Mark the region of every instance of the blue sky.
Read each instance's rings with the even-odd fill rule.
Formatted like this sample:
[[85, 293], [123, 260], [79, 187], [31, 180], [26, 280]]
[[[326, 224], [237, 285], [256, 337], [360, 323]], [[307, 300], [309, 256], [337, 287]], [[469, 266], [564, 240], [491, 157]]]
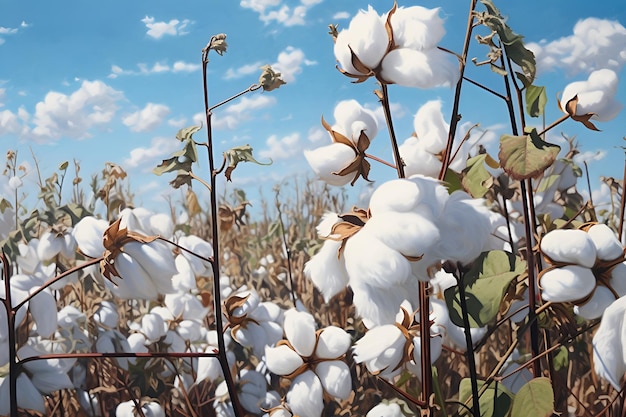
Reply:
[[[262, 65], [269, 64], [282, 72], [288, 84], [273, 92], [251, 94], [215, 112], [214, 120], [216, 147], [221, 150], [249, 143], [260, 161], [275, 160], [270, 167], [247, 166], [234, 172], [233, 185], [254, 190], [297, 174], [310, 173], [301, 151], [328, 143], [319, 121], [322, 115], [331, 120], [336, 102], [353, 98], [375, 110], [374, 81], [353, 85], [335, 69], [332, 38], [327, 34], [329, 22], [346, 28], [350, 18], [369, 3], [354, 0], [331, 1], [327, 0], [157, 1], [130, 1], [86, 2], [82, 1], [30, 2], [0, 0], [0, 151], [17, 150], [21, 160], [32, 168], [31, 148], [39, 160], [43, 175], [49, 175], [62, 161], [79, 159], [86, 180], [110, 161], [121, 165], [129, 174], [138, 204], [164, 210], [170, 176], [156, 177], [150, 170], [179, 146], [174, 136], [179, 128], [192, 125], [203, 110], [200, 52], [212, 34], [226, 32], [229, 49], [223, 57], [212, 53], [209, 68], [211, 102], [220, 101], [256, 82]], [[557, 0], [529, 2], [495, 1], [513, 29], [540, 47], [538, 84], [548, 86], [547, 123], [560, 116], [555, 97], [571, 81], [584, 80], [593, 69], [610, 67], [623, 77], [626, 58], [626, 11], [621, 1], [606, 1], [591, 8], [588, 2]], [[624, 112], [613, 120], [597, 124], [602, 132], [590, 132], [570, 120], [550, 133], [558, 141], [561, 133], [576, 135], [592, 172], [594, 188], [600, 175], [622, 177], [623, 163]], [[464, 122], [478, 123], [487, 131], [486, 142], [493, 150], [500, 134], [508, 133], [506, 112], [498, 100], [469, 85], [465, 85], [460, 108]], [[423, 102], [435, 98], [442, 99], [444, 115], [448, 120], [454, 93], [451, 89], [418, 90], [393, 86], [389, 87], [398, 136], [403, 140], [412, 134], [412, 117]], [[440, 45], [457, 52], [461, 49], [469, 1], [398, 1], [400, 6], [441, 7], [447, 33]], [[502, 83], [488, 68], [470, 66], [467, 75], [500, 90]], [[392, 159], [383, 128], [370, 153]], [[393, 2], [376, 0], [370, 3], [380, 13], [389, 10]], [[482, 61], [487, 49], [474, 44], [469, 55]], [[378, 180], [390, 175], [384, 167], [374, 166], [371, 177]], [[626, 104], [626, 82], [620, 83], [616, 100]], [[25, 190], [37, 194], [33, 175], [25, 178]], [[7, 193], [6, 179], [0, 179], [0, 192]], [[204, 129], [196, 138], [205, 139]]]

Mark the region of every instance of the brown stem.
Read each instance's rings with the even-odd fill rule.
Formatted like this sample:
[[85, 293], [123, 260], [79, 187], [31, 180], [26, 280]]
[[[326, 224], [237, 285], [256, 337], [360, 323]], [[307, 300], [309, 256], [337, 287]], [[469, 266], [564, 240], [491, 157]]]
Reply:
[[553, 128], [557, 126], [566, 120], [570, 119], [570, 114], [565, 114], [560, 118], [555, 121], [547, 127], [542, 130], [538, 135], [541, 136]]
[[442, 166], [439, 176], [440, 180], [444, 178], [450, 162], [450, 158], [454, 139], [459, 118], [458, 112], [459, 108], [462, 85], [464, 80], [464, 73], [467, 62], [467, 57], [474, 25], [474, 11], [476, 6], [477, 0], [470, 0], [470, 9], [468, 14], [468, 18], [466, 31], [463, 48], [459, 65], [459, 80], [457, 81], [450, 123], [450, 127], [446, 147], [443, 155]]
[[8, 258], [3, 249], [0, 257], [3, 275], [5, 294], [5, 298], [1, 300], [7, 313], [7, 322], [9, 353], [9, 390], [10, 412], [10, 416], [18, 416], [17, 395], [17, 379], [20, 367], [16, 360], [17, 356], [16, 349], [15, 318], [16, 309], [12, 309], [12, 300], [10, 282], [10, 266]]
[[258, 84], [253, 84], [246, 89], [230, 97], [206, 109], [207, 113], [211, 112], [215, 109], [229, 102], [234, 100], [239, 97], [247, 93], [260, 89], [262, 86]]
[[397, 166], [389, 162], [370, 154], [366, 153], [365, 152], [365, 157], [366, 157], [382, 164], [394, 169], [397, 169]]
[[202, 55], [203, 93], [206, 119], [207, 135], [207, 151], [209, 163], [210, 183], [210, 199], [211, 213], [213, 217], [211, 224], [212, 232], [212, 243], [214, 254], [214, 260], [212, 264], [214, 295], [213, 293], [215, 323], [217, 332], [218, 350], [218, 357], [227, 386], [229, 394], [233, 407], [235, 417], [243, 417], [245, 413], [239, 401], [233, 377], [228, 362], [226, 351], [224, 336], [224, 327], [222, 319], [221, 308], [220, 270], [219, 261], [220, 248], [219, 245], [219, 233], [217, 217], [217, 204], [216, 181], [217, 175], [215, 171], [214, 154], [212, 135], [212, 109], [217, 107], [250, 91], [253, 91], [254, 85], [234, 96], [212, 107], [209, 106], [207, 71], [209, 50], [207, 49]]

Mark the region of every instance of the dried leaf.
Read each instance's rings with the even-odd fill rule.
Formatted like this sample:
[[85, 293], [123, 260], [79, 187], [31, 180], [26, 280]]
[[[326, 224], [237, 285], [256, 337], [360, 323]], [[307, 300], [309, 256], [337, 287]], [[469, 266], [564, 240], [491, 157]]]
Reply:
[[502, 135], [500, 142], [500, 148], [499, 155], [500, 163], [506, 173], [514, 179], [520, 180], [539, 177], [547, 168], [553, 164], [560, 150], [560, 146], [543, 141], [534, 128], [527, 135], [523, 136]]

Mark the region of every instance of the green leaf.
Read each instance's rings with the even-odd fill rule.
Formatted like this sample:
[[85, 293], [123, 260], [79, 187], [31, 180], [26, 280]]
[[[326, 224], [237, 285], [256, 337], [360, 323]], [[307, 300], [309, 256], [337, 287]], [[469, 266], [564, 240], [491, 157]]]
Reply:
[[561, 369], [567, 369], [569, 362], [569, 352], [566, 346], [561, 346], [554, 355], [553, 360], [554, 368], [557, 372]]
[[272, 165], [272, 160], [268, 163], [262, 163], [256, 160], [253, 156], [253, 148], [247, 144], [242, 146], [232, 148], [224, 153], [224, 156], [228, 162], [228, 167], [226, 168], [225, 175], [228, 181], [231, 181], [231, 176], [233, 171], [240, 162], [250, 162], [255, 163], [259, 165]]
[[449, 168], [446, 171], [443, 181], [445, 182], [447, 187], [450, 194], [455, 191], [463, 189], [461, 181], [461, 176], [456, 172]]
[[552, 386], [550, 380], [544, 377], [540, 377], [532, 380], [520, 388], [515, 397], [511, 412], [511, 417], [521, 417], [534, 416], [538, 417], [551, 416], [554, 410], [554, 395]]
[[499, 167], [498, 162], [493, 159], [489, 154], [480, 154], [469, 159], [466, 167], [462, 172], [463, 176], [462, 181], [463, 188], [474, 198], [482, 198], [487, 192], [489, 188], [487, 182], [493, 177], [486, 168], [485, 164], [488, 164], [490, 167], [495, 168]]
[[482, 19], [485, 26], [497, 33], [504, 47], [507, 57], [521, 68], [527, 80], [528, 84], [532, 84], [536, 74], [536, 61], [533, 52], [527, 49], [523, 43], [523, 36], [516, 33], [506, 24], [506, 20], [491, 0], [480, 0], [487, 10], [486, 14], [482, 14]]
[[439, 405], [441, 414], [442, 412], [442, 417], [448, 417], [446, 410], [446, 402], [440, 386], [440, 379], [438, 375], [438, 370], [436, 366], [432, 366], [432, 372], [433, 392], [435, 395], [435, 403]]
[[500, 146], [499, 157], [501, 166], [510, 177], [514, 179], [520, 180], [539, 177], [547, 168], [553, 164], [560, 150], [560, 146], [543, 141], [534, 127], [527, 135], [523, 136], [503, 135], [500, 140]]
[[75, 226], [82, 218], [93, 215], [83, 206], [73, 203], [69, 203], [58, 208], [58, 210], [68, 214], [71, 220], [72, 226]]
[[[514, 396], [502, 383], [492, 382], [486, 389], [484, 393], [480, 396], [479, 401], [481, 416], [488, 417], [506, 417], [513, 401]], [[465, 378], [461, 380], [459, 387], [459, 401], [466, 404], [470, 410], [472, 407], [472, 400], [471, 382], [470, 378]], [[471, 416], [471, 412], [464, 407], [460, 407], [458, 416]], [[477, 381], [479, 390], [484, 386], [485, 382], [481, 380]], [[527, 414], [528, 417], [533, 414]]]
[[[484, 252], [477, 258], [471, 268], [463, 277], [461, 285], [465, 287], [466, 303], [469, 317], [470, 327], [483, 327], [491, 323], [495, 318], [498, 312], [505, 292], [511, 281], [523, 273], [526, 269], [526, 262], [509, 252], [494, 250], [495, 251]], [[458, 285], [445, 290], [444, 295], [450, 314], [451, 321], [458, 326], [463, 327], [462, 311]]]
[[526, 112], [532, 117], [537, 117], [543, 114], [547, 100], [546, 90], [544, 86], [529, 85], [525, 90], [526, 108]]
[[551, 188], [552, 186], [560, 180], [561, 176], [560, 174], [553, 174], [542, 178], [538, 186], [537, 187], [536, 192], [544, 192]]
[[177, 139], [182, 142], [185, 141], [193, 140], [192, 135], [197, 132], [202, 128], [201, 124], [200, 126], [192, 126], [184, 128], [179, 130], [176, 135], [176, 139]]

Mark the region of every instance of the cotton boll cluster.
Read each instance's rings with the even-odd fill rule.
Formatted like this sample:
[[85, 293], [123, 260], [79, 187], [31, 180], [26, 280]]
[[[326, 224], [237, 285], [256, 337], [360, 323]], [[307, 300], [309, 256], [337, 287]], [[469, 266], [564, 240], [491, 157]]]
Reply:
[[[450, 196], [446, 188], [437, 180], [421, 176], [415, 176], [409, 179], [396, 179], [383, 184], [372, 194], [369, 210], [339, 216], [327, 215], [319, 229], [327, 239], [322, 248], [305, 266], [305, 273], [320, 290], [327, 301], [349, 284], [354, 293], [353, 302], [359, 315], [367, 327], [394, 323], [396, 314], [402, 302], [407, 299], [412, 305], [417, 305], [418, 280], [428, 281], [437, 270], [442, 260], [466, 263], [471, 261], [481, 253], [491, 233], [491, 226], [487, 210], [471, 201], [468, 195], [458, 192]], [[335, 224], [331, 226], [329, 219], [335, 219]]]
[[382, 82], [426, 89], [441, 86], [450, 86], [457, 81], [459, 74], [458, 67], [447, 53], [436, 48], [444, 35], [443, 21], [439, 16], [439, 9], [429, 9], [419, 6], [394, 8], [381, 16], [370, 5], [367, 10], [361, 10], [351, 21], [347, 29], [342, 30], [336, 35], [334, 51], [342, 73], [359, 81], [363, 81], [372, 75]]
[[[426, 102], [415, 114], [413, 125], [414, 129], [414, 135], [405, 140], [399, 147], [400, 154], [405, 164], [405, 175], [410, 176], [417, 174], [437, 178], [442, 166], [442, 158], [448, 139], [449, 125], [444, 121], [441, 109], [441, 101], [435, 100]], [[450, 164], [450, 168], [458, 172], [465, 168], [467, 143], [463, 143], [455, 158]]]
[[607, 307], [616, 299], [626, 294], [626, 264], [624, 264], [624, 249], [611, 229], [603, 224], [591, 224], [579, 230], [561, 229], [552, 231], [545, 235], [540, 243], [541, 251], [552, 266], [544, 270], [539, 276], [542, 298], [547, 301], [573, 303], [575, 313], [587, 319], [593, 319], [601, 317]]
[[351, 343], [351, 337], [347, 332], [337, 326], [329, 326], [316, 332], [316, 325], [313, 316], [309, 313], [290, 309], [285, 312], [284, 331], [286, 338], [275, 345], [266, 347], [265, 354], [267, 369], [273, 373], [290, 378], [291, 382], [287, 397], [287, 402], [289, 407], [295, 415], [306, 417], [321, 417], [324, 405], [324, 394], [341, 399], [347, 399], [351, 391], [351, 380], [350, 371], [343, 358]]
[[317, 177], [331, 185], [341, 186], [350, 182], [354, 183], [360, 175], [366, 179], [369, 171], [369, 164], [365, 159], [365, 151], [378, 132], [378, 127], [374, 113], [364, 108], [356, 100], [346, 100], [338, 103], [334, 111], [335, 122], [333, 126], [324, 125], [330, 136], [333, 143], [313, 150], [305, 150], [304, 155]]

